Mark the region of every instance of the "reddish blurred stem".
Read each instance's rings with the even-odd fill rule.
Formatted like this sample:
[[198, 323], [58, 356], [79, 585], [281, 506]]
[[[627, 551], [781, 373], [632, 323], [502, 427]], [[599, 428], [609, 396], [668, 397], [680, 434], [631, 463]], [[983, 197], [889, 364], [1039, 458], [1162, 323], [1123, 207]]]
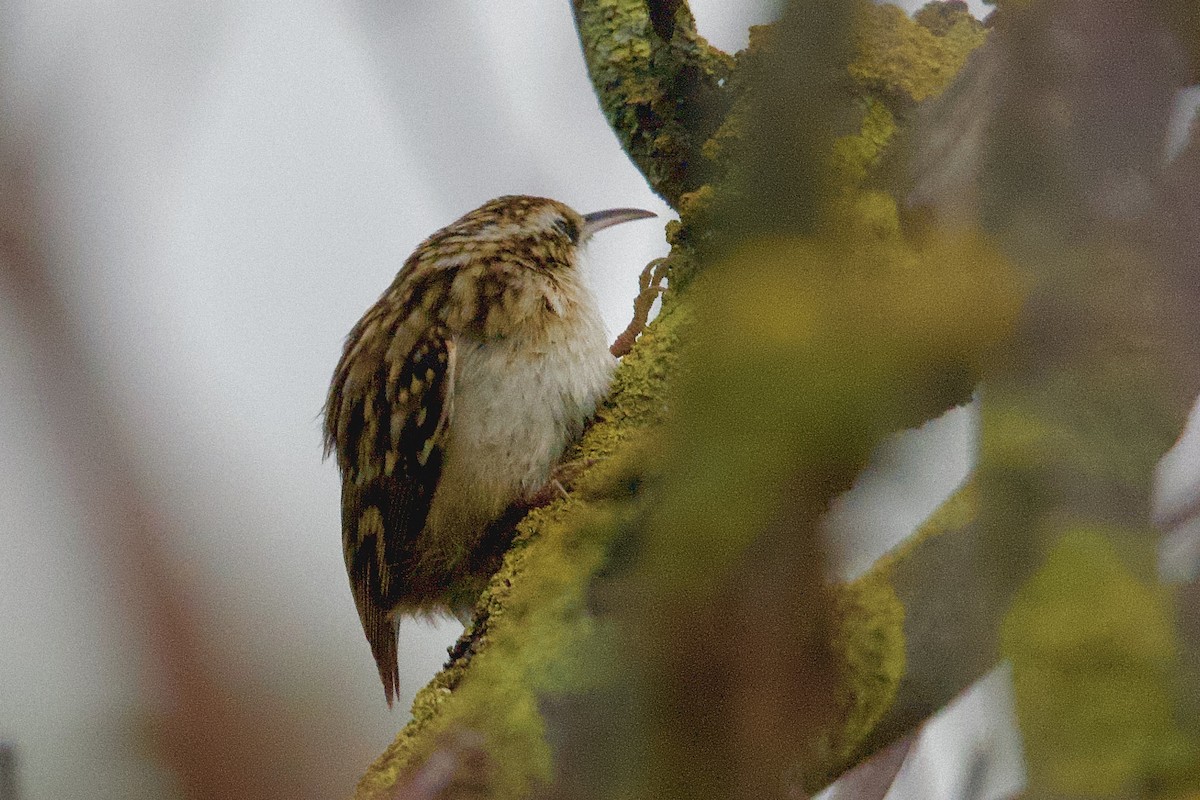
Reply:
[[168, 706], [161, 715], [163, 755], [187, 798], [255, 797], [284, 799], [297, 796], [280, 785], [279, 763], [254, 739], [264, 715], [278, 712], [240, 703], [215, 666], [221, 663], [217, 649], [200, 635], [186, 582], [171, 563], [165, 544], [166, 515], [159, 511], [139, 479], [135, 463], [82, 345], [82, 334], [62, 298], [49, 256], [47, 216], [40, 213], [34, 154], [29, 147], [0, 154], [0, 288], [19, 315], [31, 356], [33, 384], [27, 389], [36, 396], [54, 434], [45, 448], [65, 465], [87, 515], [96, 557], [113, 570], [128, 624], [147, 645], [151, 681], [163, 690]]

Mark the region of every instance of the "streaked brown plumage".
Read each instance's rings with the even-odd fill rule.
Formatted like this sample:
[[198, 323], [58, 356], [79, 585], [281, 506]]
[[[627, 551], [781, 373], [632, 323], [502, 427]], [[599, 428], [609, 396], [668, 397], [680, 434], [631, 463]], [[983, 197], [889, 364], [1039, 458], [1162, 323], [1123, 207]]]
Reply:
[[596, 305], [578, 270], [578, 249], [594, 231], [624, 221], [654, 216], [636, 209], [618, 209], [584, 216], [551, 199], [507, 195], [483, 205], [425, 240], [408, 259], [388, 289], [350, 332], [333, 378], [325, 409], [325, 453], [335, 453], [343, 477], [342, 508], [343, 549], [354, 599], [390, 705], [398, 689], [396, 626], [399, 614], [470, 609], [507, 544], [503, 516], [542, 488], [566, 446], [575, 439], [607, 388], [614, 364]]

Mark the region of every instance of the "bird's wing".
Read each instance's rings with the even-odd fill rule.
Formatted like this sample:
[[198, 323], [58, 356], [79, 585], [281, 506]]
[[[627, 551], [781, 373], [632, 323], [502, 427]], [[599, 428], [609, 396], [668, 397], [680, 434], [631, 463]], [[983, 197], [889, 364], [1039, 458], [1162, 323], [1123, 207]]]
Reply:
[[374, 354], [374, 369], [358, 381], [360, 390], [340, 397], [334, 439], [343, 473], [342, 508], [343, 552], [354, 598], [390, 707], [398, 690], [397, 639], [396, 622], [388, 613], [414, 591], [406, 584], [416, 557], [416, 541], [424, 526], [441, 471], [443, 441], [452, 413], [455, 367], [454, 339], [442, 325], [432, 325], [417, 337], [410, 349], [397, 348], [398, 338], [390, 342], [387, 350]]

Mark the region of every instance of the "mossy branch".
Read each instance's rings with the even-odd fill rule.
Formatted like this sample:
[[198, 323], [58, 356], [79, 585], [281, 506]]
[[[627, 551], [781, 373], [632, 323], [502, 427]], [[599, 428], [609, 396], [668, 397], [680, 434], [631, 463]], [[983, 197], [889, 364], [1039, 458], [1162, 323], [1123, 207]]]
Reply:
[[732, 58], [707, 43], [697, 32], [694, 19], [685, 0], [573, 0], [574, 17], [589, 74], [604, 114], [626, 151], [654, 190], [676, 208], [682, 195], [707, 183], [711, 169], [702, 147], [723, 120], [729, 101], [722, 86], [732, 67]]

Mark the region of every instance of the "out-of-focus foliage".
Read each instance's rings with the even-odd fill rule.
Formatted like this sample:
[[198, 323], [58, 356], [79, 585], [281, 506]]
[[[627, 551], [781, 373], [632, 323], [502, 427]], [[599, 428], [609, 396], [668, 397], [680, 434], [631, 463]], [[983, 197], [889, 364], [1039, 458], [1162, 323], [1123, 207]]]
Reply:
[[[824, 146], [819, 141], [805, 142], [801, 133], [820, 122], [832, 133], [844, 136], [835, 159], [853, 165], [857, 172], [846, 177], [850, 183], [866, 179], [865, 168], [878, 160], [895, 131], [897, 117], [905, 117], [916, 101], [941, 93], [972, 50], [984, 41], [982, 26], [972, 18], [956, 19], [944, 35], [935, 35], [895, 7], [858, 0], [844, 9], [853, 16], [855, 37], [832, 52], [839, 37], [815, 28], [803, 32], [815, 46], [788, 51], [786, 58], [775, 55], [776, 26], [752, 27], [749, 46], [737, 54], [732, 70], [722, 80], [725, 102], [709, 108], [729, 109], [722, 118], [704, 118], [704, 127], [715, 130], [699, 149], [705, 166], [691, 173], [705, 179], [681, 194], [675, 204], [682, 222], [668, 226], [668, 239], [677, 249], [676, 285], [686, 284], [694, 265], [727, 245], [718, 229], [729, 228], [739, 209], [753, 208], [756, 212], [735, 226], [748, 230], [794, 232], [797, 219], [812, 215], [796, 204], [812, 202], [821, 207], [838, 183], [821, 176], [828, 150], [816, 155], [811, 149]], [[756, 111], [756, 99], [765, 81], [778, 72], [781, 60], [792, 80], [774, 82], [770, 90], [779, 113]], [[761, 196], [779, 174], [779, 188], [770, 202], [748, 202], [745, 195], [748, 181]], [[801, 119], [785, 111], [790, 96], [807, 105]], [[815, 58], [851, 61], [835, 75]], [[854, 200], [865, 207], [876, 205], [879, 197], [866, 193]], [[779, 171], [755, 159], [779, 159], [785, 168]], [[884, 209], [880, 223], [889, 227], [896, 214]], [[817, 170], [803, 178], [793, 174], [799, 168]], [[809, 76], [824, 75], [823, 83], [810, 85]], [[664, 128], [657, 141], [665, 145], [670, 135]], [[641, 79], [636, 72], [621, 81]], [[829, 214], [837, 221], [840, 209]]]
[[1157, 796], [1171, 796], [1200, 782], [1200, 750], [1194, 729], [1188, 737], [1177, 718], [1177, 644], [1168, 591], [1138, 576], [1120, 555], [1114, 542], [1128, 539], [1123, 531], [1097, 529], [1087, 526], [1069, 527], [1031, 581], [1017, 594], [1003, 627], [1003, 649], [1013, 664], [1018, 709], [1036, 784], [1059, 796], [1126, 796], [1148, 791]]
[[1033, 283], [1007, 358], [985, 381], [979, 482], [983, 501], [980, 517], [992, 560], [1005, 568], [989, 574], [995, 606], [1002, 609], [1014, 585], [1022, 585], [1003, 632], [1005, 648], [1013, 657], [1018, 700], [1031, 768], [1032, 791], [1038, 795], [1169, 796], [1196, 788], [1197, 722], [1172, 718], [1182, 686], [1168, 597], [1147, 583], [1156, 535], [1149, 528], [1155, 465], [1179, 434], [1200, 386], [1194, 355], [1200, 343], [1194, 312], [1198, 288], [1194, 264], [1176, 263], [1181, 242], [1195, 246], [1193, 223], [1163, 227], [1158, 208], [1166, 202], [1162, 137], [1177, 90], [1186, 81], [1182, 52], [1159, 3], [1040, 1], [1024, 6], [1005, 4], [989, 45], [991, 60], [973, 76], [988, 101], [972, 108], [988, 117], [978, 180], [984, 189], [978, 214]]
[[985, 35], [982, 25], [963, 9], [959, 9], [953, 4], [927, 4], [914, 22], [897, 6], [885, 5], [864, 9], [858, 31], [860, 57], [850, 66], [851, 74], [865, 86], [886, 94], [900, 90], [912, 100], [921, 101], [940, 92], [961, 67], [972, 50], [982, 43]]
[[[895, 599], [875, 609], [882, 627], [850, 625], [834, 611], [843, 596], [824, 597], [819, 520], [833, 498], [848, 488], [880, 437], [935, 415], [970, 393], [970, 377], [1013, 326], [1021, 295], [1006, 262], [982, 240], [939, 240], [914, 251], [897, 235], [884, 244], [851, 228], [847, 239], [757, 239], [706, 271], [691, 290], [698, 317], [687, 351], [694, 369], [685, 370], [673, 402], [665, 493], [651, 515], [632, 597], [655, 599], [628, 609], [627, 625], [638, 630], [635, 661], [651, 664], [645, 683], [650, 697], [687, 695], [716, 712], [689, 727], [703, 732], [703, 748], [667, 725], [652, 732], [655, 743], [677, 743], [648, 769], [657, 796], [755, 795], [784, 762], [805, 765], [801, 787], [811, 791], [849, 763], [846, 759], [886, 709], [899, 677], [895, 655], [866, 670], [862, 656], [879, 637], [897, 647], [901, 612]], [[754, 730], [729, 729], [729, 720], [746, 706], [757, 707]], [[708, 779], [667, 785], [681, 764], [690, 775], [700, 774], [707, 764]], [[719, 768], [736, 754], [756, 767], [751, 774]], [[755, 653], [753, 679], [738, 675], [736, 664]], [[849, 694], [863, 704], [853, 712], [830, 701]], [[855, 643], [845, 649], [829, 644], [831, 639]], [[743, 694], [753, 691], [761, 706]]]
[[[1022, 293], [1009, 264], [984, 240], [944, 238], [914, 250], [898, 234], [885, 241], [859, 235], [853, 226], [848, 238], [756, 240], [716, 266], [695, 287], [699, 321], [688, 351], [704, 361], [705, 370], [685, 373], [671, 421], [678, 449], [668, 458], [680, 474], [660, 512], [663, 533], [649, 545], [644, 566], [668, 593], [708, 586], [770, 521], [784, 502], [794, 502], [805, 475], [819, 475], [824, 483], [839, 463], [852, 480], [870, 448], [886, 433], [915, 423], [970, 394], [971, 375], [1013, 328]], [[834, 484], [821, 487], [820, 505], [845, 487]], [[779, 475], [797, 476], [781, 483]]]
[[936, 36], [944, 36], [951, 32], [957, 25], [964, 25], [973, 30], [979, 29], [981, 25], [970, 13], [967, 3], [963, 0], [949, 0], [945, 2], [928, 3], [913, 14], [913, 20], [919, 25], [927, 29]]

